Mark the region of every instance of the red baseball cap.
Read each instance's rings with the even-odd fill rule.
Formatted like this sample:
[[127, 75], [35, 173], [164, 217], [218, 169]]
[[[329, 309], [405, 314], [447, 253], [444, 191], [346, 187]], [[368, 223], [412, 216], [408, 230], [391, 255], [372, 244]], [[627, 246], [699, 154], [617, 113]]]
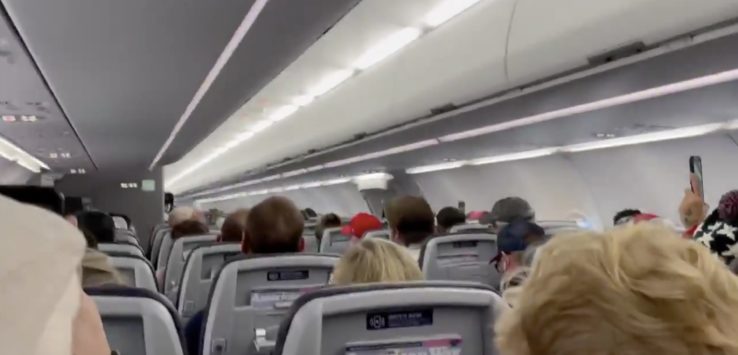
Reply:
[[341, 230], [341, 233], [345, 235], [353, 236], [358, 238], [362, 238], [365, 233], [369, 231], [380, 229], [384, 226], [378, 218], [373, 215], [366, 213], [358, 213], [350, 220], [349, 224], [344, 226]]
[[632, 221], [635, 223], [645, 222], [659, 219], [661, 218], [657, 215], [649, 213], [642, 213], [633, 217]]

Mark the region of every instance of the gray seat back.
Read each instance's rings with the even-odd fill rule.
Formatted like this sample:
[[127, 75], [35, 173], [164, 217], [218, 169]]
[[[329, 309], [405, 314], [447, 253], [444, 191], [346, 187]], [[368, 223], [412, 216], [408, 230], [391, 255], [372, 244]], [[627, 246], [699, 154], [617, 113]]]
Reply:
[[115, 215], [112, 218], [116, 229], [124, 229], [124, 230], [129, 228], [128, 223], [124, 217]]
[[135, 245], [119, 243], [99, 243], [98, 246], [98, 250], [104, 253], [108, 253], [123, 254], [140, 257], [143, 257], [143, 253], [141, 249]]
[[202, 235], [200, 236], [189, 236], [178, 238], [173, 244], [166, 266], [165, 276], [163, 280], [164, 284], [162, 288], [163, 292], [173, 303], [177, 301], [177, 295], [179, 288], [179, 284], [186, 260], [189, 254], [195, 247], [212, 243], [216, 241], [217, 235]]
[[478, 282], [499, 289], [500, 275], [492, 261], [497, 256], [498, 252], [496, 236], [489, 234], [459, 234], [453, 235], [441, 236], [430, 239], [423, 248], [421, 252], [421, 267], [427, 280], [452, 280]]
[[328, 228], [323, 231], [323, 235], [321, 239], [320, 249], [320, 253], [337, 254], [343, 254], [351, 245], [351, 237], [341, 233], [341, 228]]
[[499, 355], [494, 343], [494, 323], [501, 312], [508, 307], [492, 289], [476, 284], [458, 283], [420, 282], [403, 284], [379, 284], [329, 288], [305, 295], [296, 301], [290, 313], [281, 326], [274, 355], [369, 354], [448, 354], [471, 355]]
[[131, 287], [147, 289], [156, 292], [158, 291], [153, 269], [149, 262], [142, 257], [124, 256], [111, 256], [109, 260], [111, 265], [118, 270], [119, 273], [124, 280], [127, 286]]
[[367, 232], [364, 234], [364, 238], [377, 238], [387, 240], [391, 240], [391, 234], [390, 230], [382, 229], [384, 230], [375, 230]]
[[116, 350], [121, 355], [133, 354], [140, 355], [181, 355], [185, 354], [179, 319], [174, 312], [157, 293], [141, 289], [87, 289], [86, 291], [94, 300], [100, 313], [108, 342], [112, 350]]
[[171, 235], [171, 231], [168, 231], [164, 236], [161, 243], [156, 263], [157, 265], [156, 267], [157, 271], [163, 269], [167, 266], [168, 259], [172, 248], [174, 243]]
[[180, 285], [177, 306], [178, 304], [178, 310], [185, 322], [197, 312], [205, 308], [207, 305], [212, 283], [216, 275], [226, 260], [236, 255], [241, 255], [241, 245], [236, 243], [224, 243], [218, 244], [199, 246], [192, 250], [186, 262]]
[[229, 261], [223, 267], [215, 280], [206, 313], [202, 355], [233, 355], [256, 354], [256, 333], [261, 333], [273, 343], [278, 325], [287, 313], [292, 302], [302, 294], [323, 286], [328, 283], [333, 267], [338, 260], [338, 256], [317, 254], [292, 254], [286, 255], [247, 257]]
[[117, 242], [130, 244], [140, 246], [138, 239], [134, 236], [132, 232], [128, 230], [116, 229], [115, 232], [115, 241]]
[[453, 226], [449, 231], [451, 233], [464, 233], [468, 234], [473, 233], [488, 233], [491, 231], [490, 226], [476, 223], [470, 223], [468, 224], [462, 224]]
[[158, 267], [158, 263], [161, 252], [161, 248], [164, 241], [171, 232], [171, 228], [166, 227], [158, 230], [154, 236], [154, 239], [152, 243], [152, 249], [150, 254], [151, 256], [151, 260], [155, 269], [159, 268]]
[[303, 237], [304, 243], [304, 247], [305, 245], [303, 252], [308, 253], [315, 253], [319, 252], [319, 243], [317, 237], [313, 234], [304, 234]]

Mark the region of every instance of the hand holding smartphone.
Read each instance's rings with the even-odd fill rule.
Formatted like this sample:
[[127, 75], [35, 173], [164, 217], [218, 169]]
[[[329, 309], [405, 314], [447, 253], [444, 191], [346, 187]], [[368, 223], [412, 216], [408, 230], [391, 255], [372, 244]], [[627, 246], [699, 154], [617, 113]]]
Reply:
[[689, 158], [690, 174], [690, 185], [693, 193], [694, 193], [704, 200], [704, 185], [702, 165], [702, 161], [700, 156], [692, 156]]

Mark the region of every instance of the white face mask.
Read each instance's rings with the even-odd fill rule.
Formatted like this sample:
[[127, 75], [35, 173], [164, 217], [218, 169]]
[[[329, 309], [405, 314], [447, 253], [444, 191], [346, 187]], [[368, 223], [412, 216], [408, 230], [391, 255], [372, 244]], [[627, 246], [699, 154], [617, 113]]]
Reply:
[[36, 351], [30, 354], [45, 355], [70, 355], [72, 352], [72, 339], [73, 323], [80, 306], [80, 293], [81, 291], [79, 277], [75, 274], [70, 281], [60, 296], [59, 301], [50, 316], [38, 340]]

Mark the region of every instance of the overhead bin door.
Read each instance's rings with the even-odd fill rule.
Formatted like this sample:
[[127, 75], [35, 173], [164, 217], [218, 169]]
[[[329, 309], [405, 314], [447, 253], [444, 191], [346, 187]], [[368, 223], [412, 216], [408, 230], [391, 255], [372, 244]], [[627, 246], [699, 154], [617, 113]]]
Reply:
[[661, 41], [727, 20], [738, 17], [738, 1], [733, 0], [524, 0], [518, 0], [511, 28], [507, 62], [511, 84], [519, 85], [587, 65], [589, 58], [639, 41], [648, 46]]

